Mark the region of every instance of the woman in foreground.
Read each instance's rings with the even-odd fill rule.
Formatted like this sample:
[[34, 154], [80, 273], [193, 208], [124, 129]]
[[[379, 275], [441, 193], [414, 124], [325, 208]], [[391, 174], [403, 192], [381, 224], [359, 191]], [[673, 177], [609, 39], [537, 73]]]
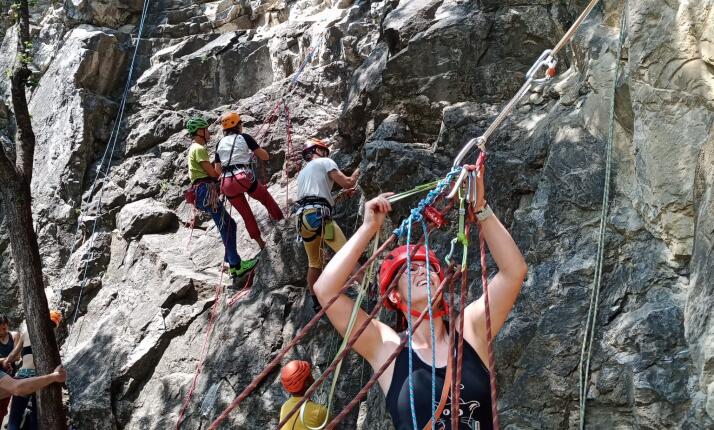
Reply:
[[[460, 429], [492, 429], [492, 421], [489, 376], [485, 363], [488, 353], [484, 300], [483, 296], [466, 306], [464, 316], [464, 343], [462, 384], [460, 403]], [[476, 206], [479, 223], [487, 244], [499, 270], [489, 284], [489, 299], [493, 337], [495, 337], [505, 321], [519, 293], [527, 271], [527, 266], [521, 253], [509, 233], [483, 200], [484, 193], [483, 174], [478, 179], [478, 200]], [[412, 375], [417, 429], [421, 429], [429, 423], [432, 414], [431, 395], [431, 349], [435, 350], [436, 383], [437, 403], [444, 384], [448, 357], [449, 327], [458, 327], [458, 321], [452, 324], [444, 320], [446, 306], [441, 298], [434, 304], [432, 316], [436, 342], [432, 344], [429, 321], [425, 321], [413, 332], [412, 345], [414, 353]], [[363, 224], [328, 264], [313, 287], [322, 307], [338, 293], [349, 277], [369, 242], [380, 229], [391, 206], [387, 200], [388, 194], [383, 194], [367, 203]], [[412, 259], [411, 265], [398, 280], [396, 287], [388, 296], [385, 305], [415, 322], [428, 303], [427, 286], [430, 285], [432, 297], [444, 275], [435, 254], [430, 252], [429, 282], [427, 283], [426, 250], [421, 246]], [[408, 365], [408, 348], [404, 348], [378, 380], [386, 398], [387, 406], [396, 430], [413, 429], [412, 409], [410, 405]], [[371, 320], [367, 328], [354, 345], [354, 350], [368, 361], [373, 369], [379, 369], [399, 345], [405, 333], [399, 333], [382, 322]], [[407, 246], [400, 246], [387, 255], [379, 271], [380, 291], [384, 292], [407, 259]], [[337, 331], [344, 337], [354, 303], [347, 295], [342, 294], [325, 312]], [[449, 398], [436, 424], [437, 429], [451, 428], [450, 403]], [[407, 313], [408, 276], [411, 276], [412, 314]], [[360, 326], [369, 316], [360, 309], [355, 326]]]

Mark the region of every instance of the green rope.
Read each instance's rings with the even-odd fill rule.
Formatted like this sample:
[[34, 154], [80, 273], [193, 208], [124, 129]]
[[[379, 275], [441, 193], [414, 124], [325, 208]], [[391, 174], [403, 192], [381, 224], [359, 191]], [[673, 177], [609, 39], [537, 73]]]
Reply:
[[588, 388], [591, 355], [595, 334], [599, 297], [602, 281], [605, 242], [606, 236], [607, 216], [609, 209], [609, 200], [614, 134], [615, 99], [618, 79], [620, 71], [621, 55], [627, 27], [628, 4], [626, 0], [621, 16], [620, 25], [619, 43], [617, 47], [615, 73], [612, 89], [609, 123], [606, 145], [606, 156], [605, 175], [600, 222], [598, 247], [596, 261], [596, 269], [593, 288], [591, 294], [586, 324], [583, 339], [579, 368], [579, 430], [585, 430], [586, 401]]
[[[345, 334], [342, 342], [334, 355], [336, 357], [344, 350], [350, 339], [350, 336], [356, 323], [357, 317], [363, 301], [367, 295], [370, 282], [373, 277], [376, 259], [369, 266], [362, 280], [357, 297], [355, 301]], [[326, 426], [330, 418], [330, 411], [332, 406], [337, 383], [343, 362], [341, 360], [336, 367], [332, 377], [332, 381], [327, 400], [327, 412], [324, 423], [316, 427], [311, 427], [304, 424], [308, 428], [312, 430], [321, 430]], [[373, 242], [373, 253], [376, 253], [379, 247], [379, 235], [378, 233]], [[305, 403], [301, 409], [301, 415], [304, 408], [307, 403]]]
[[390, 196], [387, 200], [391, 203], [410, 197], [414, 195], [429, 191], [436, 187], [439, 181], [431, 182], [419, 185], [409, 190]]

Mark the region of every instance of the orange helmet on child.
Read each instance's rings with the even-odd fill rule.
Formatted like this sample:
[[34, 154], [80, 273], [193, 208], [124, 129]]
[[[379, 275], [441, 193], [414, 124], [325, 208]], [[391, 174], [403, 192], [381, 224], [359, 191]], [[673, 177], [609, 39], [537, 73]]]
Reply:
[[[407, 263], [408, 249], [407, 245], [403, 245], [392, 250], [386, 257], [380, 266], [379, 277], [379, 283], [380, 295], [383, 295], [402, 266]], [[384, 305], [387, 309], [394, 310], [400, 310], [406, 314], [408, 310], [407, 305], [400, 299], [397, 304], [391, 302], [387, 296], [384, 300]], [[440, 267], [438, 258], [432, 249], [429, 252], [429, 264], [437, 271], [440, 280], [443, 280], [444, 275]], [[411, 261], [427, 261], [426, 247], [420, 245], [415, 254], [411, 257]], [[432, 314], [434, 318], [444, 316], [448, 311], [448, 307], [445, 301], [442, 301], [443, 309]], [[412, 315], [418, 317], [421, 313], [421, 309], [414, 309], [413, 306], [411, 311]], [[410, 247], [410, 251], [413, 251], [413, 247]], [[430, 318], [427, 313], [426, 319]]]
[[238, 125], [241, 121], [241, 117], [237, 112], [233, 111], [229, 111], [221, 115], [220, 120], [221, 125], [223, 130], [231, 129]]
[[49, 315], [50, 319], [55, 327], [59, 326], [63, 318], [61, 312], [57, 310], [50, 310]]
[[311, 367], [308, 362], [300, 360], [294, 360], [287, 363], [281, 370], [281, 382], [286, 391], [293, 394], [299, 393], [305, 390], [307, 381], [311, 378]]

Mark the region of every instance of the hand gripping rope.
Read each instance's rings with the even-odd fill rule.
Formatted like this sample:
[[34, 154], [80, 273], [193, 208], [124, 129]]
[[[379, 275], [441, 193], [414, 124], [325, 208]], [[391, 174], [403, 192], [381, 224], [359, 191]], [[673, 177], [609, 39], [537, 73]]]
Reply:
[[[403, 266], [397, 273], [384, 293], [379, 298], [377, 303], [368, 317], [351, 337], [343, 351], [335, 357], [332, 364], [325, 370], [321, 376], [306, 392], [303, 397], [276, 427], [279, 429], [300, 409], [303, 404], [309, 400], [313, 393], [317, 390], [318, 386], [324, 382], [329, 375], [335, 369], [338, 364], [350, 351], [361, 335], [378, 313], [383, 306], [384, 301], [395, 287], [399, 278], [406, 270], [408, 266]], [[331, 305], [339, 294], [327, 304]], [[416, 253], [418, 247], [411, 252]]]
[[[446, 188], [454, 177], [459, 174], [455, 189], [473, 172], [460, 165], [472, 147], [478, 145], [483, 155], [488, 140], [512, 111], [516, 104], [526, 93], [534, 82], [542, 82], [555, 75], [555, 56], [573, 37], [577, 29], [598, 2], [598, 0], [592, 0], [573, 25], [554, 48], [549, 51], [545, 51], [526, 75], [526, 81], [516, 94], [504, 108], [482, 136], [472, 139], [464, 146], [455, 159], [452, 169], [442, 181], [412, 210], [411, 215], [382, 245], [335, 296], [329, 301], [297, 335], [236, 398], [211, 425], [208, 429], [216, 429], [232, 410], [255, 389], [280, 362], [285, 355], [300, 341], [325, 313], [326, 309], [334, 303], [339, 295], [345, 293], [350, 287], [351, 282], [364, 272], [366, 265], [374, 261], [386, 248], [391, 243], [406, 233], [408, 222], [421, 222], [427, 209]], [[395, 352], [389, 359], [373, 376], [347, 407], [328, 424], [328, 429], [334, 428], [364, 397], [391, 362], [406, 345], [407, 340], [405, 337]], [[377, 314], [373, 312], [365, 324], [357, 330], [345, 348], [336, 358], [320, 379], [310, 389], [302, 400], [304, 404], [309, 397], [326, 378], [326, 374], [334, 370], [338, 361], [343, 358], [366, 327], [366, 323]], [[484, 287], [485, 302], [488, 308], [488, 290], [485, 243], [482, 232], [480, 238], [482, 243], [481, 250], [482, 280]], [[492, 400], [492, 411], [494, 418], [494, 427], [498, 428], [497, 403]], [[496, 392], [495, 373], [490, 371], [492, 399]], [[491, 336], [490, 311], [487, 307], [486, 317], [487, 321], [487, 336]], [[494, 361], [492, 345], [489, 346], [489, 368], [493, 367]], [[424, 310], [419, 318], [414, 324], [415, 329], [427, 314], [429, 310]], [[446, 282], [442, 282], [434, 297], [438, 297], [443, 290]], [[545, 68], [545, 77], [537, 79], [536, 74]], [[298, 404], [285, 420], [290, 418], [302, 404]], [[451, 277], [445, 278], [451, 281], [461, 275], [460, 271]], [[462, 288], [463, 304], [467, 293], [463, 283]], [[406, 193], [402, 198], [412, 195], [410, 191]], [[393, 284], [387, 289], [387, 293], [394, 288]], [[455, 397], [460, 393], [454, 392]]]
[[351, 283], [364, 273], [366, 267], [374, 261], [386, 250], [388, 246], [396, 240], [396, 236], [391, 235], [367, 261], [350, 278], [339, 292], [329, 300], [296, 335], [266, 366], [251, 382], [213, 422], [208, 429], [216, 429], [241, 402], [251, 394], [280, 363], [283, 358], [308, 334], [311, 329], [315, 327], [321, 318], [325, 315], [326, 311], [340, 296], [348, 291], [351, 287]]

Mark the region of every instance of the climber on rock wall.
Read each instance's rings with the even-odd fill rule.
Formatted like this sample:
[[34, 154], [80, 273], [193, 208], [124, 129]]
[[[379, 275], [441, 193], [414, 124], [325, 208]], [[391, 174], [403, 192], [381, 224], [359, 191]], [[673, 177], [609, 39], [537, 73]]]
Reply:
[[225, 250], [225, 260], [229, 265], [229, 273], [234, 279], [239, 278], [254, 267], [257, 262], [257, 259], [241, 260], [236, 247], [237, 227], [235, 222], [225, 210], [218, 197], [219, 189], [217, 178], [221, 175], [209, 161], [209, 156], [206, 145], [210, 138], [209, 125], [203, 117], [192, 117], [186, 122], [186, 127], [193, 140], [188, 153], [188, 166], [191, 185], [185, 194], [186, 201], [195, 205], [196, 208], [210, 214], [221, 235]]
[[[21, 335], [18, 342], [16, 342], [12, 351], [2, 362], [2, 368], [6, 369], [21, 357], [22, 364], [14, 379], [0, 369], [0, 399], [12, 394], [9, 417], [8, 430], [16, 430], [25, 429], [34, 430], [38, 429], [36, 396], [33, 394], [38, 390], [54, 382], [63, 383], [66, 379], [66, 372], [62, 366], [58, 366], [52, 374], [37, 376], [29, 334], [25, 326], [21, 331]], [[54, 328], [58, 327], [62, 320], [62, 314], [56, 310], [51, 310], [48, 316]]]
[[262, 250], [265, 246], [257, 222], [245, 196], [247, 194], [258, 201], [266, 208], [271, 219], [275, 221], [284, 219], [283, 213], [264, 184], [261, 184], [251, 166], [251, 159], [254, 155], [264, 162], [270, 158], [268, 152], [259, 146], [253, 137], [243, 132], [242, 122], [239, 114], [235, 112], [226, 112], [221, 116], [220, 121], [224, 134], [217, 147], [214, 161], [214, 165], [221, 176], [221, 193], [225, 196], [241, 215], [251, 238], [257, 242]]
[[310, 138], [306, 141], [302, 153], [303, 157], [307, 163], [299, 173], [297, 181], [297, 198], [296, 207], [297, 229], [308, 256], [308, 272], [307, 279], [308, 287], [313, 298], [313, 306], [317, 312], [320, 308], [312, 287], [320, 275], [322, 270], [324, 257], [323, 245], [326, 244], [336, 252], [340, 250], [346, 242], [345, 235], [332, 217], [334, 202], [331, 192], [334, 183], [349, 191], [355, 187], [359, 174], [359, 169], [355, 170], [351, 176], [347, 176], [340, 170], [335, 161], [329, 158], [329, 147], [322, 140]]
[[[290, 412], [301, 399], [314, 380], [311, 374], [311, 366], [308, 362], [299, 360], [294, 360], [287, 363], [281, 370], [281, 382], [284, 388], [292, 396], [281, 406], [280, 421]], [[307, 401], [303, 406], [300, 413], [294, 414], [288, 422], [282, 426], [280, 430], [308, 430], [319, 426], [326, 421], [327, 411], [325, 407], [311, 401]]]
[[[397, 430], [411, 429], [415, 420], [420, 430], [432, 417], [431, 395], [431, 363], [432, 347], [435, 351], [436, 393], [441, 392], [444, 385], [448, 357], [449, 327], [458, 327], [458, 320], [448, 323], [443, 320], [446, 307], [441, 300], [434, 300], [432, 324], [419, 326], [413, 334], [413, 350], [416, 354], [410, 382], [408, 367], [409, 349], [404, 348], [378, 380], [386, 398], [387, 408]], [[460, 429], [492, 429], [492, 420], [489, 375], [486, 365], [488, 353], [484, 296], [466, 306], [464, 316], [463, 378], [460, 403]], [[490, 282], [489, 295], [492, 328], [495, 335], [504, 323], [520, 291], [527, 269], [523, 256], [508, 232], [483, 199], [483, 173], [477, 179], [478, 199], [476, 203], [477, 217], [486, 241], [499, 270]], [[389, 194], [383, 194], [366, 204], [363, 224], [328, 264], [313, 287], [322, 306], [339, 292], [372, 238], [380, 229], [391, 206], [387, 198]], [[390, 309], [399, 311], [402, 317], [416, 320], [427, 305], [427, 287], [434, 293], [443, 275], [435, 254], [430, 252], [430, 282], [427, 282], [426, 250], [420, 247], [412, 259], [412, 264], [397, 281], [397, 287], [385, 298], [385, 305]], [[399, 345], [405, 333], [399, 333], [380, 321], [372, 320], [354, 345], [354, 349], [376, 370], [384, 364]], [[379, 271], [379, 285], [383, 294], [400, 269], [407, 261], [408, 246], [402, 246], [393, 250], [385, 259]], [[352, 299], [343, 293], [326, 313], [336, 330], [344, 336], [354, 304]], [[450, 416], [437, 417], [436, 428], [450, 428]], [[408, 276], [411, 276], [411, 316], [405, 305], [408, 294]], [[360, 308], [355, 326], [362, 324], [369, 316]], [[410, 406], [410, 385], [413, 390], [415, 407]], [[433, 325], [436, 344], [432, 343], [429, 325]], [[445, 411], [451, 408], [447, 401]]]

